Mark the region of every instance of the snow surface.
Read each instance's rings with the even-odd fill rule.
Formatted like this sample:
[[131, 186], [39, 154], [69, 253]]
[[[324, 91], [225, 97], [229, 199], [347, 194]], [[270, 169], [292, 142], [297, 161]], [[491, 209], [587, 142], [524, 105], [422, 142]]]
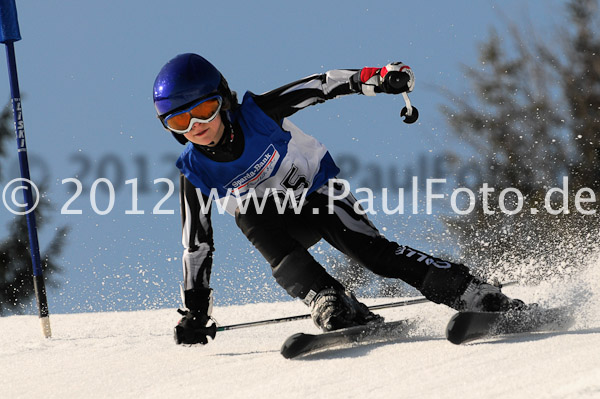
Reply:
[[[389, 320], [419, 316], [422, 326], [410, 340], [342, 349], [294, 360], [285, 360], [278, 352], [286, 337], [296, 332], [317, 332], [311, 321], [306, 320], [221, 332], [207, 346], [176, 346], [172, 338], [172, 330], [180, 316], [172, 309], [106, 313], [59, 314], [51, 316], [53, 335], [50, 339], [41, 338], [39, 322], [36, 316], [15, 316], [0, 318], [0, 398], [371, 398], [600, 398], [600, 315], [597, 296], [588, 296], [585, 305], [580, 302], [576, 324], [566, 332], [539, 333], [506, 338], [497, 338], [456, 347], [444, 339], [444, 327], [453, 311], [441, 305], [423, 304], [379, 311]], [[307, 313], [307, 309], [299, 301], [216, 307], [213, 314], [221, 325]], [[557, 288], [550, 285], [532, 287], [505, 287], [506, 293], [528, 300], [557, 299]], [[389, 300], [364, 300], [371, 305]], [[576, 298], [585, 297], [577, 286]], [[569, 294], [561, 291], [561, 299], [569, 298]]]

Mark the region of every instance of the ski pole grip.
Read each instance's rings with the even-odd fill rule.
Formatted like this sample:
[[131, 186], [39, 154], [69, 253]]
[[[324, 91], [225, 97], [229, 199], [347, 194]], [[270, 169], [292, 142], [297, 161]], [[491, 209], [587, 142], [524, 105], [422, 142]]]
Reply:
[[410, 78], [407, 73], [396, 71], [390, 71], [385, 75], [384, 79], [389, 87], [397, 90], [406, 87]]

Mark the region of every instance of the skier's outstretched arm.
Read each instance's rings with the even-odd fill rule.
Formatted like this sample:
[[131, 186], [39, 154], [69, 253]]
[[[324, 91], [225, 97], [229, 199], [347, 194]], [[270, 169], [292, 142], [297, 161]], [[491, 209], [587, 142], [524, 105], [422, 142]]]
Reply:
[[[372, 96], [378, 93], [398, 94], [412, 91], [414, 87], [414, 76], [410, 67], [399, 62], [395, 62], [380, 68], [367, 67], [360, 69], [341, 69], [331, 70], [321, 74], [312, 75], [254, 97], [254, 100], [261, 109], [274, 120], [279, 121], [308, 106], [324, 102], [331, 99], [351, 94], [362, 94]], [[393, 87], [389, 83], [389, 72], [406, 74], [406, 84], [401, 87]]]
[[212, 309], [212, 291], [209, 287], [214, 247], [210, 213], [211, 204], [209, 198], [203, 194], [186, 178], [181, 174], [180, 179], [180, 199], [182, 223], [182, 242], [184, 249], [182, 260], [184, 277], [182, 292], [183, 301], [186, 309], [180, 312], [183, 316], [175, 330], [175, 342], [186, 344], [207, 343], [207, 334], [202, 334], [210, 320]]

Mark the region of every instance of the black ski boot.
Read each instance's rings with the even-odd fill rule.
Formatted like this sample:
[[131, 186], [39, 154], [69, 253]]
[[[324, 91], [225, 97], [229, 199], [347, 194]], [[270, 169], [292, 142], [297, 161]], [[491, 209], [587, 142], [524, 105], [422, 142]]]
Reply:
[[375, 323], [381, 323], [384, 321], [383, 317], [371, 312], [366, 305], [358, 301], [352, 293], [347, 291], [340, 291], [333, 288], [328, 288], [320, 291], [311, 302], [310, 306], [312, 319], [316, 326], [325, 332], [353, 326], [370, 324]]
[[518, 299], [512, 299], [502, 293], [500, 287], [495, 286], [484, 282], [474, 277], [464, 292], [457, 301], [454, 308], [460, 311], [469, 311], [492, 312], [506, 311], [514, 309], [523, 309], [527, 307], [524, 302]]

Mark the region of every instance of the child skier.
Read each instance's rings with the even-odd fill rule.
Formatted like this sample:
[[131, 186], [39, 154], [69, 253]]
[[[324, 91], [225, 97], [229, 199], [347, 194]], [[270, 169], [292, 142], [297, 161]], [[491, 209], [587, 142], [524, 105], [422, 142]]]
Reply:
[[[378, 93], [398, 94], [413, 91], [414, 75], [409, 67], [399, 62], [389, 64], [382, 68], [342, 69], [310, 76], [261, 95], [246, 92], [240, 105], [221, 73], [208, 61], [199, 55], [188, 53], [176, 56], [161, 69], [154, 83], [153, 99], [159, 119], [176, 140], [186, 146], [176, 163], [181, 172], [180, 189], [184, 252], [183, 317], [175, 328], [175, 339], [178, 344], [206, 344], [212, 306], [212, 290], [209, 283], [214, 249], [210, 211], [211, 200], [220, 201], [235, 218], [238, 227], [270, 264], [274, 278], [292, 297], [301, 299], [309, 306], [313, 322], [324, 331], [364, 324], [382, 322], [383, 318], [371, 312], [326, 271], [307, 250], [322, 238], [378, 275], [400, 279], [416, 288], [431, 301], [444, 304], [458, 310], [498, 311], [520, 306], [523, 302], [506, 297], [499, 289], [471, 275], [467, 267], [437, 258], [388, 240], [377, 230], [364, 214], [356, 211], [353, 195], [341, 196], [342, 188], [332, 180], [340, 172], [326, 148], [314, 138], [304, 133], [286, 119], [300, 109], [348, 94], [374, 95]], [[300, 210], [278, 206], [277, 193], [283, 191], [305, 199]], [[390, 83], [389, 76], [404, 74], [406, 84], [399, 88]], [[243, 209], [231, 196], [248, 199], [251, 195], [263, 201], [248, 201]]]

